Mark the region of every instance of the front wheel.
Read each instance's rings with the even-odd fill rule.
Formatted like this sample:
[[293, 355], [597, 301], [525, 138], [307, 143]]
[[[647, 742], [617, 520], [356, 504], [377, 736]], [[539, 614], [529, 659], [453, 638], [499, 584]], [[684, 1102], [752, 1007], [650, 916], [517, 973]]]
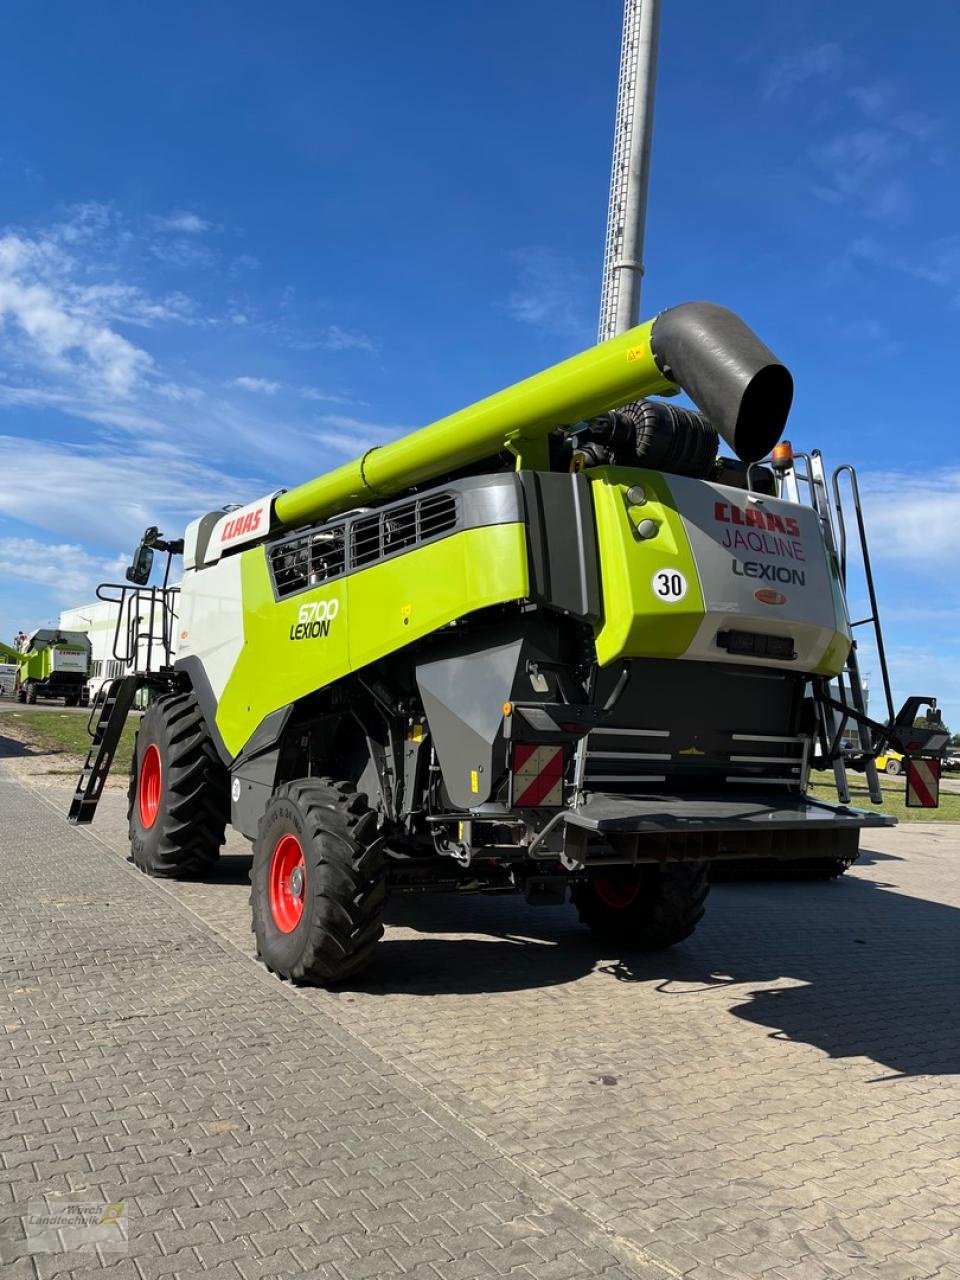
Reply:
[[661, 950], [676, 944], [690, 936], [704, 913], [704, 904], [709, 888], [709, 863], [701, 862], [670, 863], [611, 871], [609, 875], [597, 876], [575, 885], [571, 896], [582, 923], [589, 927], [597, 940], [639, 950]]
[[891, 759], [886, 762], [885, 771], [888, 775], [895, 776], [900, 774], [902, 770], [901, 762], [896, 759]]
[[38, 694], [36, 685], [33, 683], [29, 683], [26, 688], [24, 700], [27, 704], [32, 705], [37, 703]]
[[369, 964], [383, 931], [382, 915], [386, 892], [386, 878], [375, 813], [349, 783], [307, 778], [281, 785], [274, 793], [260, 821], [251, 871], [251, 909], [258, 954], [269, 969], [294, 983], [328, 985], [357, 974]]
[[150, 876], [168, 878], [187, 878], [204, 873], [215, 863], [224, 840], [229, 806], [229, 777], [218, 756], [193, 693], [162, 695], [143, 715], [137, 735], [128, 794], [128, 820], [133, 863]]

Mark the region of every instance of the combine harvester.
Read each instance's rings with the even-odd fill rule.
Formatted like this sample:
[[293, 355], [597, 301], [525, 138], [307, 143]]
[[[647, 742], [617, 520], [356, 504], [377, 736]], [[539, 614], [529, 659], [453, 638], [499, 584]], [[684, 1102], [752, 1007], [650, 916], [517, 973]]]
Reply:
[[[359, 972], [374, 956], [387, 891], [520, 891], [532, 904], [572, 902], [597, 935], [625, 947], [662, 948], [689, 936], [701, 915], [714, 859], [805, 860], [834, 876], [856, 859], [860, 832], [893, 819], [849, 807], [840, 743], [851, 720], [859, 726], [873, 799], [881, 800], [873, 755], [891, 748], [935, 762], [947, 735], [912, 725], [929, 698], [913, 698], [884, 725], [866, 718], [845, 598], [846, 548], [841, 515], [816, 454], [797, 462], [781, 439], [793, 393], [790, 373], [733, 313], [709, 303], [687, 304], [303, 485], [195, 519], [181, 542], [148, 531], [127, 576], [143, 594], [156, 550], [184, 555], [179, 617], [163, 629], [179, 639], [161, 672], [133, 672], [103, 690], [91, 751], [70, 810], [71, 822], [90, 822], [136, 689], [148, 685], [154, 697], [140, 725], [130, 782], [129, 823], [133, 862], [151, 876], [202, 876], [219, 855], [227, 821], [254, 842], [251, 904], [259, 955], [270, 969], [295, 982], [331, 983]], [[815, 748], [836, 767], [840, 804], [826, 804], [805, 794]], [[643, 398], [685, 390], [702, 412]], [[718, 434], [736, 456], [718, 458]]]
[[34, 704], [39, 699], [63, 699], [66, 706], [84, 706], [88, 699], [87, 684], [91, 671], [91, 648], [88, 636], [80, 631], [41, 628], [28, 635], [24, 650], [17, 650], [0, 642], [0, 656], [17, 665], [16, 696], [21, 703]]

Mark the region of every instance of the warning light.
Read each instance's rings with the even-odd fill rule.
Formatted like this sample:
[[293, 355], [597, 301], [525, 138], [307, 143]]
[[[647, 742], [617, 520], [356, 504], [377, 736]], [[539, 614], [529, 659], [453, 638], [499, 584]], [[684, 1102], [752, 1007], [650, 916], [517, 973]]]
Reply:
[[770, 459], [771, 465], [775, 470], [785, 471], [793, 466], [794, 458], [791, 441], [787, 440], [782, 440], [772, 450]]
[[513, 707], [511, 702], [508, 701], [503, 703], [502, 707], [502, 711], [504, 716], [508, 716], [512, 714]]

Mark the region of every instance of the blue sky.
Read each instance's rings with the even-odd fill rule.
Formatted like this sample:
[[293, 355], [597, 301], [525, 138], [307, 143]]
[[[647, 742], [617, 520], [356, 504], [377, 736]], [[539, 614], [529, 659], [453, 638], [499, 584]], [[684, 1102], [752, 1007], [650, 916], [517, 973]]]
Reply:
[[[50, 0], [7, 8], [0, 65], [0, 635], [45, 621], [116, 573], [146, 523], [175, 532], [198, 512], [300, 480], [568, 355], [594, 341], [619, 46], [620, 0], [295, 2], [85, 6]], [[787, 5], [778, 0], [666, 0], [664, 15], [642, 313], [703, 297], [736, 309], [793, 369], [798, 387], [789, 438], [862, 469], [897, 693], [935, 692], [960, 728], [959, 550], [960, 456], [951, 370], [958, 367], [960, 260], [955, 69], [960, 9], [932, 0], [912, 15], [885, 0]]]

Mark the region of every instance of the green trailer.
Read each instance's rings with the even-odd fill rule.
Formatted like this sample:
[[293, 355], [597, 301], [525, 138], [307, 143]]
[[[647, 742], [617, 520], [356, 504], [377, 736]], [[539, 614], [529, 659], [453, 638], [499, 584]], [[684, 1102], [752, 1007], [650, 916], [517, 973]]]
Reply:
[[[124, 719], [141, 683], [157, 694], [141, 720], [130, 784], [129, 825], [133, 862], [153, 876], [203, 876], [218, 856], [227, 822], [254, 841], [251, 906], [259, 956], [272, 971], [295, 982], [335, 983], [361, 971], [375, 953], [387, 893], [519, 891], [533, 904], [572, 902], [594, 934], [619, 947], [663, 947], [687, 937], [702, 914], [710, 864], [718, 859], [795, 859], [837, 875], [855, 859], [861, 830], [892, 821], [881, 814], [816, 801], [806, 791], [814, 745], [832, 762], [848, 718], [862, 725], [867, 757], [888, 744], [917, 755], [938, 750], [937, 732], [913, 730], [919, 698], [880, 725], [842, 693], [855, 685], [855, 651], [845, 597], [845, 555], [822, 508], [800, 501], [781, 483], [793, 461], [779, 443], [793, 395], [790, 373], [743, 323], [723, 307], [698, 302], [681, 307], [305, 484], [197, 517], [180, 540], [148, 529], [127, 577], [146, 584], [156, 550], [184, 555], [174, 654], [160, 673], [134, 673], [108, 687], [70, 813], [72, 822], [91, 821]], [[697, 410], [648, 398], [684, 390]]]

